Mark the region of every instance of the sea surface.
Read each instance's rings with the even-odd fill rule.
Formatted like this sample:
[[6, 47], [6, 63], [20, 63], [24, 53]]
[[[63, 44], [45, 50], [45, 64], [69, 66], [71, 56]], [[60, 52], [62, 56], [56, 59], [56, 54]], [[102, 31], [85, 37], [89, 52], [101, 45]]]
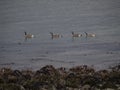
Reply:
[[[9, 67], [15, 69], [32, 69], [36, 70], [46, 65], [52, 65], [56, 67], [67, 67], [67, 68], [85, 64], [86, 65], [92, 66], [99, 69], [103, 68], [107, 68], [110, 66], [120, 63], [120, 0], [0, 0], [0, 67]], [[25, 31], [34, 35], [36, 37], [29, 39], [25, 39], [24, 34]], [[59, 38], [51, 38], [50, 32], [57, 33], [63, 36]], [[73, 38], [71, 32], [73, 31], [76, 33], [81, 33], [82, 37], [77, 38]], [[86, 37], [84, 32], [96, 34], [96, 37]]]

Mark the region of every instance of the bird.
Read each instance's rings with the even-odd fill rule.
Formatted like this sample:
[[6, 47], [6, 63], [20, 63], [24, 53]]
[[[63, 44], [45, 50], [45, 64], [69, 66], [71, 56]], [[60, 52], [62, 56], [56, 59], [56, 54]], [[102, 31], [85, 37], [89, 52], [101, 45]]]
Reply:
[[35, 35], [29, 34], [26, 33], [28, 32], [24, 32], [25, 36], [23, 37], [28, 38], [33, 38], [34, 36]]
[[82, 35], [83, 34], [74, 33], [72, 30], [72, 37], [81, 37]]
[[55, 38], [59, 38], [63, 36], [59, 34], [55, 34], [52, 32], [50, 32], [52, 39]]
[[97, 35], [89, 33], [85, 32], [84, 32], [86, 35], [86, 37], [95, 37]]

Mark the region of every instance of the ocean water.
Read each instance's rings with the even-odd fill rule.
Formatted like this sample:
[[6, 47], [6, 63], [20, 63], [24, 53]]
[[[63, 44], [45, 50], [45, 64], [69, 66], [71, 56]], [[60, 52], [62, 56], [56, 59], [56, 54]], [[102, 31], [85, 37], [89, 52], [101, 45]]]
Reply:
[[[16, 69], [38, 69], [43, 66], [48, 65], [52, 65], [56, 67], [67, 67], [67, 68], [75, 66], [84, 64], [96, 67], [97, 68], [107, 68], [110, 66], [120, 63], [120, 6], [120, 0], [0, 0], [0, 67], [10, 67]], [[25, 31], [34, 35], [36, 37], [29, 39], [24, 39], [24, 33]], [[60, 38], [52, 38], [49, 32], [58, 33], [63, 36]], [[83, 37], [76, 38], [72, 38], [72, 30], [76, 33], [81, 33]], [[96, 37], [85, 37], [85, 32], [92, 33], [96, 34]]]

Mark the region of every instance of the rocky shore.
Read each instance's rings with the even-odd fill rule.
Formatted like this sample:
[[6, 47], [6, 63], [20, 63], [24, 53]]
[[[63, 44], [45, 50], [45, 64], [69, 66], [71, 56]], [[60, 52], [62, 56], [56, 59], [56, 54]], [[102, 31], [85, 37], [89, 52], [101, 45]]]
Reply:
[[13, 70], [9, 68], [0, 68], [0, 90], [120, 90], [120, 64], [117, 65], [107, 70], [101, 70], [97, 71], [93, 68], [86, 65], [73, 67], [69, 69], [63, 68], [65, 67], [57, 68], [53, 67], [52, 65], [48, 65], [43, 67], [39, 70], [34, 71], [30, 70]]

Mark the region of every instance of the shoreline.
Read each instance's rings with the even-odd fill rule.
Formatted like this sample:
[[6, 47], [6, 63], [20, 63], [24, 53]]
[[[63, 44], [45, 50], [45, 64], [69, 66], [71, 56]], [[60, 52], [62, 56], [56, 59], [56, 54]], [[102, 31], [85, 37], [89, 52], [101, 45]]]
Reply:
[[73, 63], [72, 65], [72, 62], [68, 63], [60, 64], [62, 63], [58, 64], [57, 62], [55, 66], [55, 63], [48, 64], [50, 63], [46, 64], [45, 63], [43, 64], [39, 64], [39, 67], [37, 64], [36, 66], [34, 65], [26, 64], [28, 65], [18, 64], [11, 62], [12, 63], [8, 63], [0, 64], [0, 68], [9, 68], [13, 70], [17, 70], [15, 69], [20, 70], [30, 70], [35, 71], [45, 66], [50, 65], [54, 66], [54, 68], [58, 68], [63, 67], [67, 69], [69, 69], [73, 67], [86, 65], [93, 68], [98, 71], [101, 70], [106, 69], [104, 70], [109, 70], [109, 68], [119, 65], [119, 62], [113, 63], [106, 63], [108, 64], [105, 63], [101, 64], [103, 63], [97, 64], [75, 64]]
[[51, 65], [47, 65], [35, 71], [29, 69], [27, 70], [14, 70], [10, 68], [0, 68], [0, 90], [74, 90], [82, 90], [86, 89], [93, 90], [107, 90], [105, 89], [110, 88], [113, 90], [120, 90], [120, 62], [119, 64], [108, 69], [98, 70], [95, 69], [95, 68], [85, 65], [78, 66], [72, 67], [68, 69], [63, 67], [57, 68]]

